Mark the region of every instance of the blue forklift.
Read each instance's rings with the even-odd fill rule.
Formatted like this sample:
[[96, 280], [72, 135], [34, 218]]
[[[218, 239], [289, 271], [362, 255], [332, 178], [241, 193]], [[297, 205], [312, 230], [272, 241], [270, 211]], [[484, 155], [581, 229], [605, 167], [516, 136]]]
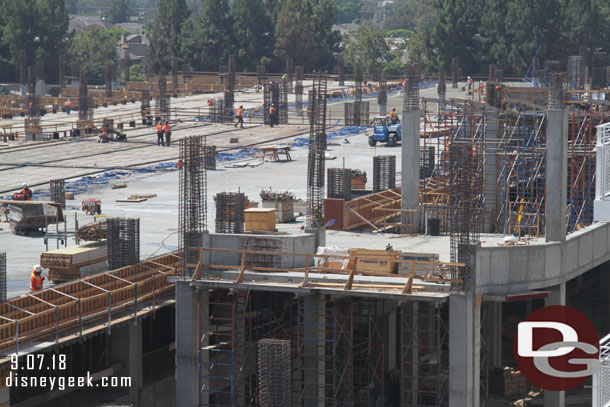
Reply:
[[368, 140], [371, 147], [376, 146], [377, 142], [386, 143], [390, 147], [396, 146], [401, 139], [402, 124], [398, 122], [392, 123], [391, 117], [381, 116], [374, 117], [374, 133], [370, 135]]

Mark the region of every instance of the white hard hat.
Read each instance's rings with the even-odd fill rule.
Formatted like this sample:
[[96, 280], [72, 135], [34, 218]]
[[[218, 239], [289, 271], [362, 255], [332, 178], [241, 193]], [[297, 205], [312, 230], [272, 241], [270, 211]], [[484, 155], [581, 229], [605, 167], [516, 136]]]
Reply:
[[28, 184], [24, 182], [23, 184], [22, 182], [22, 187], [28, 187]]
[[35, 266], [34, 264], [34, 268], [36, 272], [42, 272], [43, 270], [43, 269], [40, 264], [36, 264]]

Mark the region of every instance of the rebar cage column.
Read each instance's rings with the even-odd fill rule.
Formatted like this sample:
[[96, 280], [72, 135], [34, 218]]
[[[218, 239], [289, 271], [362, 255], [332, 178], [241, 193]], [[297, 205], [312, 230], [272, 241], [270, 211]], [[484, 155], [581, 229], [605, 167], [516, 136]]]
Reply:
[[135, 264], [140, 261], [140, 227], [139, 218], [109, 218], [107, 221], [107, 254], [108, 268], [111, 270]]
[[60, 203], [62, 208], [65, 208], [65, 181], [62, 179], [54, 179], [50, 181], [50, 195], [51, 201], [55, 202]]
[[310, 127], [308, 161], [307, 194], [307, 227], [312, 228], [320, 228], [324, 226], [324, 175], [325, 160], [324, 156], [326, 148], [326, 116], [327, 74], [323, 73], [317, 73], [314, 77], [313, 86], [308, 107], [310, 111]]

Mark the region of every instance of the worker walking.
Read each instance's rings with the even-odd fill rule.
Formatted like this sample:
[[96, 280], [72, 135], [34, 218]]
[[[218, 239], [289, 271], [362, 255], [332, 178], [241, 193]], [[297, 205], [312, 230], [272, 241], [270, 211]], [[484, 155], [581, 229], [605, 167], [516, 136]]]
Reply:
[[46, 277], [42, 275], [43, 268], [38, 264], [34, 266], [33, 265], [32, 276], [31, 274], [30, 285], [30, 290], [35, 292], [36, 291], [42, 290], [43, 286], [43, 282], [45, 278]]
[[240, 105], [238, 109], [237, 110], [236, 117], [237, 121], [235, 124], [235, 128], [239, 124], [242, 129], [244, 128], [243, 123], [244, 123], [243, 118], [243, 114], [244, 110], [243, 105]]
[[269, 114], [270, 126], [271, 128], [275, 126], [273, 125], [276, 124], [276, 117], [277, 109], [276, 109], [274, 104], [272, 104], [269, 110]]
[[29, 188], [27, 183], [23, 183], [21, 193], [24, 199], [27, 200], [31, 200], [32, 198], [32, 192]]
[[169, 121], [166, 121], [165, 124], [164, 129], [166, 145], [169, 147], [170, 145], [171, 133], [171, 129], [169, 123]]
[[72, 107], [72, 103], [70, 99], [68, 99], [65, 103], [65, 109], [67, 114], [70, 115]]
[[159, 121], [156, 127], [157, 131], [157, 145], [160, 146], [164, 146], [164, 127], [161, 122], [162, 121]]
[[399, 121], [397, 113], [395, 108], [393, 108], [390, 114], [391, 120], [391, 124], [393, 125], [398, 123]]

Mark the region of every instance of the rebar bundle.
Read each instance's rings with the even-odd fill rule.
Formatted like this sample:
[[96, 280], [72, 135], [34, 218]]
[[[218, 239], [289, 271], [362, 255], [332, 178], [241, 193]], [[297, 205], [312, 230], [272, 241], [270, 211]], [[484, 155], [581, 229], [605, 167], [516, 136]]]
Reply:
[[141, 93], [141, 113], [142, 123], [143, 125], [147, 124], [147, 120], [150, 115], [151, 115], [150, 98], [150, 91], [148, 90], [142, 90]]
[[215, 196], [216, 206], [215, 231], [217, 233], [231, 233], [238, 234], [244, 232], [244, 225], [245, 217], [244, 213], [245, 207], [245, 193], [222, 192], [224, 193], [219, 193]]
[[205, 145], [204, 148], [203, 154], [203, 158], [204, 166], [205, 170], [216, 170], [216, 146], [214, 145]]
[[458, 88], [458, 84], [459, 70], [460, 70], [458, 57], [452, 57], [451, 63], [452, 77], [452, 86], [453, 90]]
[[324, 174], [326, 142], [326, 134], [325, 130], [326, 114], [327, 74], [323, 73], [316, 73], [314, 76], [313, 87], [310, 97], [308, 109], [310, 109], [310, 127], [308, 161], [307, 194], [307, 226], [311, 228], [320, 228], [324, 226]]
[[202, 241], [202, 233], [207, 230], [207, 174], [203, 157], [206, 150], [206, 141], [205, 136], [191, 136], [179, 140], [179, 162], [181, 166], [179, 173], [179, 248], [184, 252], [184, 270], [186, 270], [186, 265], [196, 263], [199, 257], [197, 253], [188, 249], [201, 247]]
[[107, 255], [108, 269], [112, 270], [138, 263], [140, 260], [140, 227], [139, 218], [109, 218], [107, 221]]
[[62, 179], [51, 179], [50, 182], [50, 197], [51, 201], [55, 202], [60, 203], [62, 208], [65, 208], [65, 181]]
[[[271, 105], [275, 105], [276, 109], [281, 110], [279, 107], [280, 101], [280, 93], [279, 84], [275, 82], [269, 82], [264, 84], [264, 91], [263, 95], [264, 99], [264, 124], [270, 124], [270, 120], [269, 111]], [[276, 116], [277, 114], [280, 112], [276, 112]]]
[[164, 74], [160, 74], [158, 78], [158, 83], [159, 95], [157, 101], [158, 116], [162, 122], [169, 121], [170, 119], [170, 98], [167, 92], [167, 86], [166, 77]]
[[289, 89], [288, 82], [284, 81], [279, 84], [279, 105], [276, 105], [279, 115], [279, 121], [278, 119], [279, 124], [288, 124], [288, 97]]
[[403, 110], [410, 111], [419, 109], [419, 91], [420, 73], [418, 64], [407, 64], [405, 69], [406, 83], [405, 89], [403, 91]]
[[449, 147], [449, 164], [451, 169], [449, 187], [449, 211], [450, 217], [449, 221], [451, 262], [465, 263], [465, 267], [458, 268], [454, 272], [453, 278], [461, 280], [461, 284], [454, 284], [455, 289], [467, 291], [473, 287], [473, 268], [476, 245], [479, 241], [480, 229], [480, 219], [482, 196], [481, 186], [483, 182], [477, 182], [478, 164], [477, 160], [480, 155], [473, 151], [475, 144], [465, 141], [453, 142]]
[[303, 88], [304, 70], [304, 66], [296, 66], [295, 69], [296, 82], [295, 85], [295, 108], [297, 116], [303, 116]]
[[497, 70], [497, 65], [493, 64], [489, 64], [488, 67], [488, 81], [492, 82], [496, 82], [497, 80], [496, 72]]
[[112, 97], [112, 87], [115, 75], [116, 67], [115, 62], [107, 62], [104, 66], [105, 91], [105, 96], [109, 98]]
[[0, 252], [0, 303], [6, 302], [8, 298], [7, 297], [7, 277], [6, 256], [6, 252]]
[[373, 193], [395, 188], [396, 184], [396, 156], [392, 155], [386, 155], [382, 156], [373, 156]]
[[258, 85], [262, 85], [264, 83], [266, 68], [267, 67], [263, 64], [259, 64], [257, 65], [256, 66], [256, 73]]
[[93, 121], [93, 101], [90, 97], [88, 93], [87, 78], [87, 74], [80, 75], [79, 88], [79, 107], [78, 105], [79, 120], [84, 121]]
[[344, 59], [343, 54], [339, 54], [338, 57], [338, 82], [339, 86], [344, 86]]
[[103, 219], [83, 226], [78, 229], [76, 233], [77, 240], [92, 241], [99, 241], [107, 238], [107, 219]]
[[361, 126], [362, 96], [363, 91], [362, 88], [363, 77], [360, 65], [358, 61], [354, 61], [354, 100], [353, 115], [353, 119], [352, 126]]
[[592, 61], [591, 84], [591, 89], [601, 89], [605, 88], [607, 84], [606, 78], [607, 52], [594, 52], [592, 55]]
[[582, 56], [578, 55], [568, 56], [568, 72], [570, 80], [570, 89], [584, 89], [585, 72], [584, 69], [584, 60]]
[[258, 341], [258, 387], [259, 397], [258, 402], [260, 406], [271, 407], [283, 407], [292, 405], [291, 395], [292, 391], [291, 386], [292, 377], [291, 364], [291, 341], [287, 340], [269, 339], [262, 339]]
[[27, 82], [27, 60], [26, 51], [22, 48], [19, 52], [19, 64], [20, 72], [19, 70], [20, 76], [19, 75], [20, 80], [20, 84], [26, 84]]
[[444, 99], [446, 92], [446, 84], [445, 73], [443, 72], [439, 72], [438, 78], [438, 82], [437, 93], [441, 99], [441, 94], [443, 99]]
[[294, 62], [293, 58], [288, 58], [286, 61], [286, 65], [287, 85], [287, 91], [291, 93], [293, 92], [293, 84], [295, 73], [295, 69]]
[[351, 200], [351, 170], [344, 168], [327, 168], [327, 198], [343, 199], [347, 201]]
[[66, 67], [65, 54], [61, 54], [59, 55], [58, 66], [59, 70], [58, 75], [59, 75], [58, 80], [60, 87], [63, 87], [65, 84], [66, 71]]

